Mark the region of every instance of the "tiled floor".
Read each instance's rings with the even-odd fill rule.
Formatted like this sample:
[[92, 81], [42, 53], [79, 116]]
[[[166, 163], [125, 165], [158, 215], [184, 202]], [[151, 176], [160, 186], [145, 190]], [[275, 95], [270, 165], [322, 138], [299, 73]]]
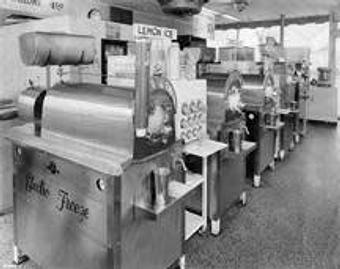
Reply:
[[[250, 203], [244, 208], [235, 207], [223, 216], [222, 232], [218, 238], [209, 235], [196, 235], [186, 244], [187, 268], [194, 269], [237, 269], [340, 269], [340, 248], [339, 244], [340, 228], [340, 217], [339, 213], [340, 201], [340, 133], [333, 127], [314, 125], [305, 139], [288, 157], [284, 162], [278, 163], [277, 168], [274, 172], [265, 172], [263, 186], [259, 189], [250, 189]], [[12, 223], [11, 216], [0, 218], [0, 265], [10, 263], [12, 255], [11, 245], [12, 237]], [[35, 268], [29, 263], [19, 268], [31, 269]]]
[[334, 128], [317, 125], [313, 125], [305, 139], [288, 157], [284, 162], [278, 163], [275, 172], [265, 172], [263, 188], [256, 190], [251, 190], [251, 196], [248, 206], [242, 209], [235, 209], [225, 214], [222, 234], [217, 238], [210, 236], [201, 237], [196, 235], [187, 245], [188, 259], [188, 268], [195, 269], [208, 268], [223, 269], [227, 268], [258, 269], [340, 269], [340, 248], [339, 244], [340, 228], [340, 217], [339, 213], [340, 199], [340, 132]]

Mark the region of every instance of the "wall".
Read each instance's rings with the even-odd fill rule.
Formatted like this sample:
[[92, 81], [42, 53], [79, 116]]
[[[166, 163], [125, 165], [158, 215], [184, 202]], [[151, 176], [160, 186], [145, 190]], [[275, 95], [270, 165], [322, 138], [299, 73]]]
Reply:
[[[311, 48], [311, 78], [317, 78], [317, 67], [328, 67], [329, 31], [329, 23], [324, 23], [322, 24], [294, 25], [287, 26], [285, 29], [285, 47], [307, 47]], [[272, 28], [242, 29], [240, 32], [240, 39], [244, 45], [255, 47], [261, 42], [264, 36], [269, 35], [273, 36], [279, 41], [280, 27], [270, 27]], [[216, 36], [217, 40], [230, 40], [236, 38], [236, 30], [229, 30], [227, 31], [216, 31]], [[336, 81], [336, 87], [339, 92], [340, 86], [340, 40], [337, 43], [337, 63], [338, 63], [336, 72], [337, 76]], [[258, 59], [259, 54], [257, 49], [255, 58]], [[340, 94], [338, 94], [338, 105], [340, 103]], [[338, 106], [338, 115], [340, 115], [340, 106]]]

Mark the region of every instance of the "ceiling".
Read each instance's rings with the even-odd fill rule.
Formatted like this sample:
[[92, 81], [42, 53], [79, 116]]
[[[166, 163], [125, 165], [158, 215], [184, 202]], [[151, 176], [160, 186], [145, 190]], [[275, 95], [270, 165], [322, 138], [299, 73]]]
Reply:
[[[230, 4], [230, 2], [236, 0], [209, 0], [209, 3], [205, 7], [216, 12], [217, 14], [230, 15], [238, 20], [227, 18], [224, 16], [217, 15], [216, 20], [216, 24], [228, 24], [238, 22], [238, 21], [245, 22], [272, 20], [278, 20], [283, 13], [288, 18], [296, 18], [319, 15], [325, 15], [329, 14], [329, 11], [336, 6], [340, 10], [340, 0], [249, 0], [250, 4], [247, 9], [240, 13], [234, 10]], [[90, 0], [95, 2], [99, 2], [112, 5], [116, 5], [136, 10], [139, 10], [149, 14], [155, 13], [158, 14], [163, 14], [157, 0]], [[72, 0], [64, 0], [67, 1], [74, 1]]]
[[[339, 0], [250, 0], [250, 4], [247, 9], [240, 13], [234, 10], [229, 3], [233, 0], [210, 0], [206, 7], [222, 14], [230, 15], [242, 21], [248, 22], [251, 21], [255, 21], [274, 20], [279, 19], [282, 14], [289, 18], [296, 18], [320, 15], [326, 15], [330, 13], [331, 8], [338, 7], [340, 10]], [[217, 16], [217, 24], [229, 23], [236, 22], [223, 16]]]
[[[306, 18], [317, 16], [324, 16], [329, 14], [331, 9], [334, 10], [335, 6], [340, 12], [340, 0], [250, 0], [250, 5], [242, 12], [237, 12], [230, 3], [236, 0], [209, 0], [209, 3], [205, 5], [205, 8], [210, 9], [218, 14], [222, 14], [216, 16], [216, 24], [221, 26], [221, 25], [244, 22], [279, 20], [281, 15], [285, 15], [287, 19]], [[163, 14], [157, 0], [101, 0], [101, 1], [137, 10], [143, 11], [147, 13], [152, 13]], [[233, 17], [224, 16], [220, 16], [222, 15], [228, 15]]]

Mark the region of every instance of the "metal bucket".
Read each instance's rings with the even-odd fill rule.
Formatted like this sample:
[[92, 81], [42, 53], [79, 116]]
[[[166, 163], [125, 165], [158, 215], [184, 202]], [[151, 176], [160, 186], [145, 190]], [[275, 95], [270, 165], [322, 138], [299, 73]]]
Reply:
[[237, 129], [234, 130], [229, 132], [228, 143], [229, 141], [229, 151], [233, 152], [237, 154], [241, 153], [242, 149], [243, 132], [241, 130]]

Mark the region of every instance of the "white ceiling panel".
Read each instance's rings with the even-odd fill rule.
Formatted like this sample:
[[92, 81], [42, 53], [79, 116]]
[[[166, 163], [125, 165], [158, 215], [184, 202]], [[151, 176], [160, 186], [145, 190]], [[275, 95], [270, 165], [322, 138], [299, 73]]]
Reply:
[[[206, 7], [222, 14], [227, 14], [246, 22], [251, 21], [255, 21], [274, 20], [279, 18], [282, 14], [289, 18], [306, 17], [318, 15], [325, 15], [329, 14], [330, 10], [337, 6], [339, 7], [340, 0], [250, 0], [250, 4], [247, 9], [240, 13], [234, 10], [230, 4], [227, 4], [232, 0], [210, 0]], [[233, 22], [223, 17], [219, 17], [217, 23]]]

